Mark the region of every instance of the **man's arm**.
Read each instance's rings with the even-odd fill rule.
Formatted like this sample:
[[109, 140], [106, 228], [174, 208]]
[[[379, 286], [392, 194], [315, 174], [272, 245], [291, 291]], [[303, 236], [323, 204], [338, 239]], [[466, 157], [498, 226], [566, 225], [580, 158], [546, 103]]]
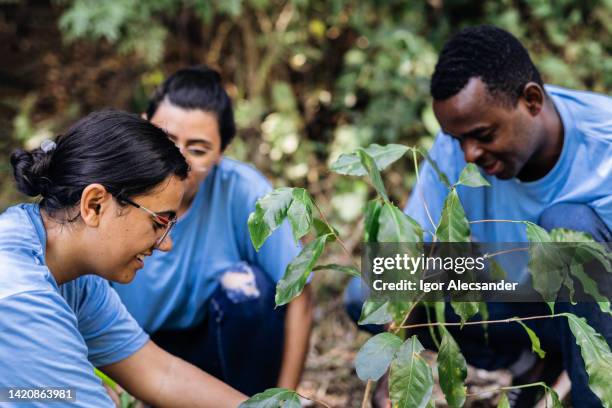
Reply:
[[312, 299], [312, 293], [308, 284], [301, 294], [291, 302], [288, 306], [285, 318], [284, 343], [283, 357], [278, 382], [278, 386], [283, 388], [296, 389], [300, 380], [308, 350], [309, 341], [312, 325], [313, 308]]
[[146, 345], [127, 358], [118, 362], [99, 368], [135, 397], [149, 404], [159, 407], [187, 407], [234, 408], [248, 398], [222, 382], [183, 360], [170, 354], [149, 341]]

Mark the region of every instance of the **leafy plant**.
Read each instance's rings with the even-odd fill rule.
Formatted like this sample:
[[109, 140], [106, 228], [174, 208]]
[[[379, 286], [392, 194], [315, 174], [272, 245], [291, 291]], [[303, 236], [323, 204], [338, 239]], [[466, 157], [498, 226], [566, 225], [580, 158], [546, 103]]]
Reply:
[[[439, 344], [437, 363], [440, 385], [450, 407], [462, 407], [466, 400], [467, 365], [459, 347], [445, 326], [456, 324], [444, 322], [444, 302], [397, 302], [368, 299], [364, 303], [359, 324], [389, 324], [389, 332], [374, 336], [363, 345], [355, 361], [358, 376], [365, 381], [376, 381], [389, 370], [389, 394], [394, 407], [430, 407], [433, 383], [432, 369], [420, 355], [424, 348], [414, 335], [404, 341], [399, 335], [401, 329], [428, 325], [435, 341]], [[402, 242], [417, 246], [423, 243], [423, 227], [390, 202], [381, 174], [383, 170], [409, 152], [414, 156], [421, 155], [436, 169], [440, 178], [449, 188], [434, 236], [434, 242], [470, 242], [470, 226], [456, 189], [460, 185], [475, 188], [488, 187], [489, 183], [472, 163], [466, 166], [455, 183], [451, 184], [435, 163], [423, 150], [395, 144], [383, 146], [375, 144], [340, 156], [330, 169], [341, 174], [355, 176], [367, 176], [378, 195], [364, 209], [365, 242]], [[355, 265], [333, 265], [315, 266], [328, 245], [338, 245], [346, 249], [336, 229], [330, 225], [310, 194], [304, 189], [282, 187], [260, 199], [248, 222], [252, 240], [256, 248], [260, 248], [271, 233], [288, 217], [296, 239], [314, 231], [314, 237], [288, 266], [276, 289], [276, 305], [286, 304], [301, 293], [311, 273], [325, 269], [355, 276], [359, 268]], [[554, 298], [570, 273], [582, 282], [586, 292], [600, 300], [596, 285], [580, 268], [582, 261], [596, 259], [610, 271], [611, 255], [588, 238], [571, 231], [555, 230], [550, 233], [533, 223], [520, 221], [482, 220], [489, 222], [518, 222], [524, 224], [530, 245], [530, 268], [535, 288], [546, 300]], [[612, 355], [606, 341], [583, 319], [569, 313], [554, 314], [554, 302], [549, 302], [552, 314], [494, 321], [487, 320], [486, 303], [472, 301], [452, 301], [451, 305], [463, 324], [519, 323], [532, 342], [532, 350], [542, 359], [545, 354], [535, 333], [522, 320], [564, 317], [568, 319], [570, 329], [576, 337], [589, 375], [589, 385], [606, 407], [612, 406], [612, 395], [608, 386], [612, 380]], [[437, 321], [414, 325], [405, 325], [414, 309], [421, 304], [435, 309]], [[283, 392], [268, 390], [242, 405], [247, 408], [254, 399], [275, 406]], [[502, 392], [519, 387], [542, 386], [551, 398], [554, 407], [561, 406], [557, 395], [544, 382], [500, 388]], [[577, 241], [581, 241], [573, 247], [572, 257], [550, 242]], [[501, 396], [499, 407], [509, 406], [505, 393]], [[467, 321], [478, 313], [486, 320], [479, 321]], [[610, 304], [600, 301], [601, 310], [609, 311]], [[433, 325], [438, 326], [441, 341], [436, 340]], [[288, 398], [282, 407], [291, 406]]]

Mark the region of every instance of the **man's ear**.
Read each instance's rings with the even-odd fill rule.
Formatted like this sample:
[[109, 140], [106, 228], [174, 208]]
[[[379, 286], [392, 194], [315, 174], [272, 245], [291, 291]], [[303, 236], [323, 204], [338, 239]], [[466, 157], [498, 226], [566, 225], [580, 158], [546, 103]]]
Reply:
[[92, 227], [96, 227], [99, 225], [101, 216], [108, 208], [112, 200], [112, 196], [103, 185], [97, 183], [88, 185], [82, 192], [80, 203], [80, 214], [85, 224]]
[[543, 88], [538, 84], [534, 82], [530, 82], [525, 85], [521, 98], [527, 109], [529, 113], [533, 116], [537, 116], [541, 111], [543, 107], [545, 99], [545, 92]]

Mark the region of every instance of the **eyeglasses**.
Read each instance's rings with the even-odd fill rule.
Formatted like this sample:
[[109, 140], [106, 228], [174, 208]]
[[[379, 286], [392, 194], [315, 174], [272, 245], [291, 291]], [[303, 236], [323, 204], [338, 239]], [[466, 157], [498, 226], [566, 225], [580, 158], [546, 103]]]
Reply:
[[150, 215], [156, 224], [165, 229], [161, 236], [157, 240], [155, 244], [155, 248], [159, 248], [171, 230], [176, 224], [177, 220], [175, 215], [169, 216], [165, 216], [161, 215], [138, 204], [129, 199], [122, 197], [117, 197], [117, 199], [133, 206], [144, 211]]

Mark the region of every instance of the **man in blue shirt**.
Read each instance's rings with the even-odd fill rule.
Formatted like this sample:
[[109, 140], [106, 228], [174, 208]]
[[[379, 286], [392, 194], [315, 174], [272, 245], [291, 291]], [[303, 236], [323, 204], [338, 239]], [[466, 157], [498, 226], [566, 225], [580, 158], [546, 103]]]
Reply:
[[230, 99], [223, 87], [218, 73], [206, 67], [192, 67], [177, 71], [162, 84], [150, 102], [147, 117], [153, 124], [165, 130], [187, 159], [192, 171], [185, 183], [186, 191], [178, 213], [178, 221], [171, 234], [175, 249], [169, 253], [154, 252], [131, 284], [113, 285], [128, 310], [158, 345], [249, 395], [277, 386], [294, 389], [298, 386], [306, 354], [312, 318], [309, 287], [288, 306], [275, 309], [275, 285], [282, 277], [288, 264], [299, 252], [299, 244], [294, 241], [288, 222], [283, 224], [266, 242], [259, 251], [255, 250], [250, 238], [247, 222], [257, 200], [272, 190], [269, 182], [252, 166], [222, 156], [223, 152], [236, 132]]
[[[482, 26], [464, 30], [451, 39], [443, 48], [431, 82], [434, 112], [442, 128], [431, 150], [431, 155], [451, 181], [455, 181], [467, 162], [474, 163], [484, 170], [492, 187], [475, 189], [460, 187], [458, 193], [469, 220], [525, 220], [534, 222], [547, 229], [558, 228], [574, 229], [589, 233], [598, 241], [610, 242], [612, 223], [612, 98], [602, 95], [544, 86], [539, 74], [522, 45], [511, 34], [492, 26]], [[549, 322], [532, 324], [538, 334], [549, 339], [548, 344], [561, 342], [560, 349], [572, 383], [573, 404], [577, 407], [593, 407], [601, 404], [589, 387], [580, 351], [564, 319], [556, 319], [560, 331], [550, 337]], [[429, 164], [425, 164], [405, 212], [425, 226], [430, 223], [425, 211], [425, 204], [433, 218], [439, 216], [447, 192]], [[471, 223], [471, 232], [474, 240], [484, 242], [527, 242], [523, 225], [504, 222]], [[585, 317], [610, 343], [612, 339], [612, 319], [603, 315], [596, 303], [569, 306], [570, 311]], [[492, 304], [491, 313], [517, 314], [521, 306]], [[526, 276], [509, 276], [516, 281]], [[489, 329], [493, 337], [497, 326]], [[534, 305], [531, 314], [539, 313]]]
[[[458, 187], [458, 194], [469, 220], [524, 220], [534, 222], [547, 229], [560, 228], [579, 230], [590, 234], [597, 241], [610, 242], [612, 226], [612, 97], [544, 85], [526, 50], [512, 35], [496, 27], [481, 26], [462, 30], [444, 46], [431, 81], [434, 113], [442, 129], [429, 153], [452, 183], [467, 163], [475, 163], [485, 172], [491, 188]], [[589, 388], [587, 376], [579, 349], [565, 319], [528, 322], [541, 338], [544, 350], [561, 353], [572, 382], [573, 406], [578, 407], [601, 407], [601, 402]], [[489, 343], [484, 342], [482, 330], [476, 326], [452, 331], [470, 363], [486, 368], [497, 368], [505, 363], [503, 356], [528, 345], [529, 340], [518, 325], [497, 325], [489, 327]], [[429, 163], [424, 163], [405, 211], [427, 230], [435, 230], [448, 190]], [[528, 242], [523, 224], [503, 222], [470, 223], [472, 240], [483, 242]], [[583, 317], [610, 343], [612, 339], [612, 320], [599, 310], [596, 303], [572, 305], [557, 304], [557, 312], [564, 308]], [[491, 319], [551, 313], [539, 304], [491, 304], [489, 310]], [[520, 272], [508, 277], [517, 282], [526, 279], [525, 274]], [[457, 318], [451, 311], [447, 319]]]

